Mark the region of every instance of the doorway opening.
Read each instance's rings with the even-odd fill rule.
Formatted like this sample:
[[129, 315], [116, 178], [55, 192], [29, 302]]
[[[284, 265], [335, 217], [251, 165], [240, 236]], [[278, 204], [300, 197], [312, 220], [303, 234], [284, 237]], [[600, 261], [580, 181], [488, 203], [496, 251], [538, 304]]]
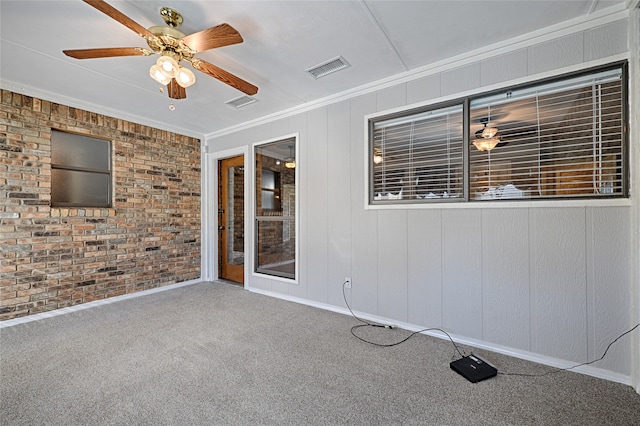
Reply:
[[218, 272], [219, 278], [239, 285], [244, 285], [245, 242], [244, 227], [245, 220], [244, 191], [245, 180], [244, 155], [219, 160], [218, 165], [219, 176], [218, 199]]

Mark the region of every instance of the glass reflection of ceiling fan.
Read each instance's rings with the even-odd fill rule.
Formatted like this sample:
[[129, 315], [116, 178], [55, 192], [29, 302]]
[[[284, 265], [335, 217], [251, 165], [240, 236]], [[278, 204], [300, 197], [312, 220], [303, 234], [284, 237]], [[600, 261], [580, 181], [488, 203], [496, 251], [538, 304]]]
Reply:
[[479, 120], [484, 126], [483, 128], [475, 133], [476, 137], [473, 143], [476, 148], [481, 151], [490, 151], [494, 148], [500, 143], [501, 137], [497, 127], [488, 127], [489, 122], [489, 118], [483, 118]]

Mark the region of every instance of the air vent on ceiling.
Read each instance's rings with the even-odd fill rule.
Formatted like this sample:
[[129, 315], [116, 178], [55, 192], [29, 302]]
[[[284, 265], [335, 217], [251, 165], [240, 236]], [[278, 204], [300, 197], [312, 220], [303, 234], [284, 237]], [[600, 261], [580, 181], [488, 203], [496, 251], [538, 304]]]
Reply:
[[351, 66], [343, 57], [339, 56], [312, 67], [305, 70], [307, 72], [317, 79], [319, 78]]
[[230, 100], [224, 103], [228, 105], [235, 108], [240, 108], [256, 102], [258, 100], [249, 96], [241, 96], [241, 97]]

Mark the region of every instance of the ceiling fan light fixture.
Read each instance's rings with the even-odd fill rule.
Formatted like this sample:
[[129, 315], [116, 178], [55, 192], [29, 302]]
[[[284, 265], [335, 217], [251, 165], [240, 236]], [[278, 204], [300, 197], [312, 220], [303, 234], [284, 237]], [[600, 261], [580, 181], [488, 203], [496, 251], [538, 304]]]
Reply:
[[374, 147], [373, 163], [376, 164], [381, 164], [383, 161], [382, 151], [380, 148], [376, 147]]
[[169, 56], [164, 55], [157, 59], [156, 64], [164, 75], [170, 79], [175, 78], [179, 71], [180, 66], [176, 60]]
[[154, 80], [163, 85], [167, 85], [171, 80], [172, 79], [168, 77], [162, 72], [161, 71], [160, 67], [156, 64], [154, 64], [150, 69], [150, 75]]
[[285, 168], [293, 169], [296, 167], [296, 163], [293, 151], [294, 147], [293, 145], [289, 145], [290, 156], [286, 158], [285, 157], [284, 164]]
[[490, 151], [494, 148], [500, 143], [500, 135], [497, 127], [488, 127], [489, 118], [483, 118], [481, 121], [484, 125], [483, 129], [480, 130], [475, 133], [476, 138], [473, 142], [473, 144], [478, 150], [483, 151]]
[[64, 55], [77, 59], [88, 59], [133, 56], [148, 56], [154, 54], [161, 56], [149, 70], [149, 74], [156, 82], [167, 86], [167, 93], [170, 99], [186, 99], [186, 88], [195, 82], [195, 77], [190, 70], [186, 70], [180, 65], [181, 61], [189, 62], [193, 68], [250, 96], [258, 93], [258, 87], [223, 69], [201, 59], [194, 58], [195, 54], [211, 49], [244, 42], [242, 36], [231, 25], [224, 23], [187, 35], [176, 28], [183, 23], [183, 16], [174, 9], [163, 7], [160, 13], [167, 26], [153, 26], [147, 29], [103, 0], [85, 0], [86, 3], [134, 32], [145, 39], [151, 50], [137, 47], [123, 47], [63, 50]]
[[498, 129], [495, 127], [485, 127], [482, 132], [482, 137], [485, 138], [492, 138], [498, 133]]
[[473, 141], [474, 146], [479, 150], [482, 151], [490, 151], [500, 142], [500, 138], [483, 138], [481, 139], [477, 139]]
[[184, 67], [180, 66], [177, 74], [175, 78], [177, 82], [181, 87], [186, 88], [190, 86], [195, 83], [195, 77], [194, 73], [190, 70]]

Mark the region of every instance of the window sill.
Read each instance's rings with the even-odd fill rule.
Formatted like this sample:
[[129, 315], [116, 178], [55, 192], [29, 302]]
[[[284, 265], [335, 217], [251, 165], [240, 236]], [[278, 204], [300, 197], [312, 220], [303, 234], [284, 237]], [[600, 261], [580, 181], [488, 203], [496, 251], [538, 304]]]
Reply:
[[267, 280], [272, 280], [274, 281], [283, 282], [287, 284], [299, 285], [299, 283], [297, 279], [293, 278], [288, 278], [275, 275], [268, 274], [257, 272], [252, 272], [252, 277]]
[[631, 207], [633, 204], [631, 198], [610, 198], [606, 199], [555, 200], [515, 200], [511, 201], [501, 200], [471, 200], [471, 201], [424, 203], [375, 205], [365, 204], [365, 210], [403, 210], [426, 209], [473, 209], [496, 208], [554, 208], [577, 207]]

